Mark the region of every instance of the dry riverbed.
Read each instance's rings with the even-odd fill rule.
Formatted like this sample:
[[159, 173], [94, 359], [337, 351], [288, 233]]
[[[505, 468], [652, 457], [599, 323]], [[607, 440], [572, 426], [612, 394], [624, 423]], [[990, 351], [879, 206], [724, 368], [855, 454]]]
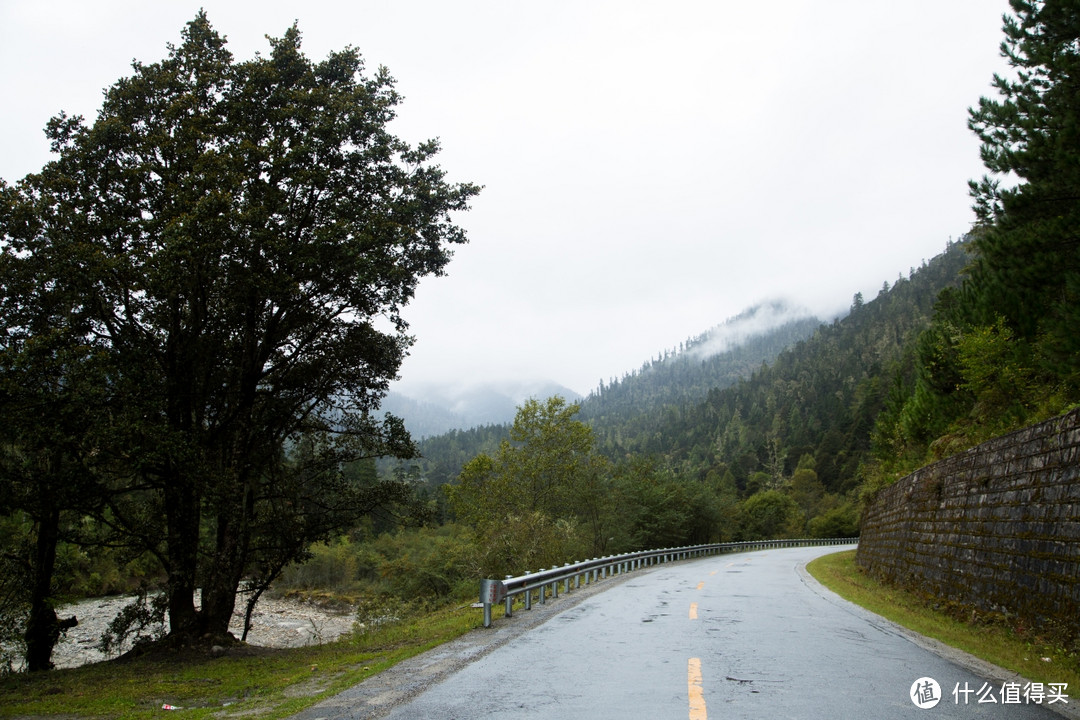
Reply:
[[[248, 644], [269, 647], [294, 647], [329, 642], [350, 631], [354, 627], [355, 615], [351, 610], [323, 607], [313, 603], [289, 598], [269, 598], [263, 595], [256, 606], [247, 640]], [[54, 650], [53, 661], [58, 668], [68, 668], [109, 659], [98, 647], [108, 624], [124, 606], [132, 602], [132, 597], [112, 597], [86, 600], [59, 608], [57, 613], [62, 619], [75, 615], [79, 622], [77, 626], [67, 631]], [[234, 615], [230, 630], [238, 639], [242, 636], [244, 604], [238, 602], [238, 613]], [[130, 649], [128, 645], [121, 648], [121, 652]]]

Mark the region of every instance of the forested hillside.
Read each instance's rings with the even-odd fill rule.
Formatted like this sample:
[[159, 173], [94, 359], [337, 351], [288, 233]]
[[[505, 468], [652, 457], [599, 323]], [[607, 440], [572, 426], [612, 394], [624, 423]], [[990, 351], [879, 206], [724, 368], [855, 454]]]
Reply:
[[[646, 362], [639, 371], [602, 386], [580, 403], [580, 419], [590, 425], [598, 450], [612, 460], [645, 455], [688, 480], [729, 473], [743, 495], [778, 484], [791, 475], [802, 457], [810, 456], [827, 491], [850, 492], [858, 482], [858, 469], [870, 447], [871, 430], [898, 373], [911, 375], [917, 337], [929, 324], [938, 291], [958, 283], [960, 270], [968, 262], [963, 243], [950, 243], [945, 252], [889, 286], [886, 282], [877, 298], [867, 302], [857, 295], [847, 316], [825, 325], [813, 317], [798, 317], [761, 333], [739, 338], [740, 344], [703, 359], [700, 350], [712, 340], [709, 332], [686, 342], [680, 351]], [[422, 459], [412, 463], [413, 474], [434, 487], [453, 480], [465, 463], [478, 453], [494, 451], [510, 426], [491, 425], [425, 439], [419, 444]], [[719, 327], [742, 327], [757, 314], [784, 315], [775, 307], [755, 306]]]
[[987, 176], [970, 183], [977, 220], [972, 236], [972, 262], [962, 289], [944, 298], [927, 333], [920, 339], [915, 373], [903, 381], [877, 424], [875, 438], [881, 463], [896, 474], [994, 436], [1057, 415], [1080, 402], [1080, 213], [1080, 56], [1075, 38], [1080, 37], [1080, 16], [1072, 3], [1033, 3], [1013, 1], [1016, 17], [1005, 17], [1003, 53], [1016, 73], [993, 78], [998, 97], [985, 98], [970, 112], [969, 127], [979, 138]]
[[[580, 402], [580, 418], [591, 425], [595, 437], [612, 439], [598, 443], [601, 449], [617, 451], [615, 438], [638, 436], [659, 425], [669, 410], [703, 400], [711, 390], [730, 386], [772, 360], [784, 349], [813, 333], [821, 321], [780, 302], [772, 302], [754, 306], [709, 331], [688, 340], [676, 351], [667, 351], [644, 363], [641, 369], [600, 387]], [[510, 423], [490, 423], [463, 430], [455, 430], [425, 438], [418, 443], [421, 457], [406, 464], [412, 476], [424, 479], [431, 488], [455, 479], [463, 465], [479, 452], [492, 452], [509, 432]]]
[[[588, 397], [580, 409], [558, 397], [524, 403], [512, 427], [492, 427], [435, 438], [421, 448], [428, 456], [427, 480], [436, 479], [432, 471], [451, 472], [442, 509], [471, 532], [476, 561], [488, 577], [611, 552], [726, 540], [807, 536], [846, 536], [858, 533], [858, 491], [864, 464], [871, 463], [871, 431], [896, 379], [912, 372], [917, 338], [930, 324], [936, 297], [944, 289], [957, 284], [967, 260], [964, 243], [949, 244], [944, 253], [888, 286], [869, 303], [856, 294], [849, 315], [818, 328], [767, 363], [746, 357], [753, 347], [759, 352], [801, 330], [797, 322], [719, 356], [713, 367], [694, 358], [695, 343]], [[707, 367], [724, 369], [704, 398], [692, 399]], [[432, 449], [439, 451], [442, 464], [432, 461]], [[740, 368], [753, 374], [737, 380]], [[469, 443], [480, 449], [470, 457]]]
[[611, 453], [660, 453], [667, 465], [687, 477], [703, 479], [709, 475], [730, 473], [744, 495], [767, 486], [780, 487], [802, 462], [811, 463], [826, 492], [847, 493], [859, 483], [859, 466], [869, 457], [871, 430], [893, 387], [894, 379], [912, 373], [916, 337], [929, 325], [938, 292], [957, 283], [968, 259], [964, 243], [950, 243], [945, 252], [890, 286], [886, 283], [877, 297], [867, 302], [857, 295], [847, 317], [819, 327], [812, 337], [782, 352], [775, 362], [728, 389], [714, 389], [704, 401], [667, 410], [662, 423], [644, 434], [623, 433], [617, 441], [604, 437]]
[[753, 306], [709, 331], [687, 341], [677, 351], [667, 352], [645, 363], [639, 371], [607, 384], [602, 384], [581, 403], [581, 418], [590, 423], [602, 449], [615, 450], [625, 438], [637, 438], [649, 435], [664, 423], [666, 414], [672, 409], [702, 401], [714, 390], [731, 386], [773, 360], [785, 349], [810, 336], [821, 323], [820, 319], [792, 308], [780, 300]]

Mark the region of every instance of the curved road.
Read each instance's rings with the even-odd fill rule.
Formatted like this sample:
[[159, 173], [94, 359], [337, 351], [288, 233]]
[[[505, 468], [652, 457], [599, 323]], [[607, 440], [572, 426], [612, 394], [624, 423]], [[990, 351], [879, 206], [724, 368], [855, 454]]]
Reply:
[[[1060, 718], [1052, 709], [1076, 710], [1080, 698], [1068, 697], [1049, 706], [1053, 693], [1045, 692], [1041, 706], [1022, 696], [1024, 681], [962, 659], [948, 659], [927, 648], [923, 640], [825, 590], [802, 569], [808, 560], [839, 549], [835, 547], [806, 547], [724, 555], [643, 569], [560, 597], [542, 608], [495, 621], [494, 629], [476, 631], [387, 677], [373, 678], [297, 716], [306, 720], [326, 718], [370, 718], [463, 720], [497, 718], [681, 719], [732, 718]], [[937, 707], [921, 710], [908, 695], [914, 683], [925, 676], [938, 681]]]

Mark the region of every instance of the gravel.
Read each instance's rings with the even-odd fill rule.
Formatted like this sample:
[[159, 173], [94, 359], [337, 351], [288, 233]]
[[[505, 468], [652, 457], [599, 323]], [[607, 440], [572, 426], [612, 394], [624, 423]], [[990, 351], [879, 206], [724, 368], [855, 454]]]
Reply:
[[[302, 646], [329, 642], [352, 630], [355, 618], [354, 613], [287, 598], [270, 598], [262, 596], [256, 606], [247, 640], [248, 645], [279, 648]], [[107, 656], [98, 648], [101, 638], [109, 623], [123, 607], [131, 603], [135, 597], [109, 597], [81, 601], [57, 609], [59, 618], [77, 616], [79, 624], [65, 633], [54, 649], [53, 661], [57, 668], [71, 668], [115, 657], [117, 653]], [[238, 602], [238, 610], [230, 625], [230, 631], [238, 638], [242, 636], [244, 604]], [[130, 648], [129, 643], [118, 651], [123, 652]]]

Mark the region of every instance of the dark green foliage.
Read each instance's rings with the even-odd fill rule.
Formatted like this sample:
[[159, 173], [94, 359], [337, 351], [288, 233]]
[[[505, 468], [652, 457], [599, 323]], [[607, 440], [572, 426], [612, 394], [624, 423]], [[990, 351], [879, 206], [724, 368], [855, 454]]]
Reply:
[[[444, 434], [423, 439], [417, 443], [419, 456], [405, 464], [406, 472], [414, 473], [423, 479], [429, 488], [438, 488], [455, 479], [463, 466], [478, 453], [493, 453], [510, 431], [507, 425], [486, 425], [463, 430], [454, 430]], [[380, 462], [381, 467], [386, 470], [401, 466], [390, 462]]]
[[[976, 251], [966, 298], [978, 325], [990, 326], [1000, 314], [1019, 341], [1038, 345], [1044, 354], [1039, 360], [1074, 391], [1080, 386], [1080, 261], [1080, 12], [1072, 0], [1025, 1], [1010, 0], [1015, 16], [1005, 18], [1002, 52], [1016, 73], [1012, 76], [994, 76], [998, 99], [984, 97], [971, 113], [970, 126], [982, 141], [981, 156], [991, 175], [971, 184], [980, 230], [975, 236]], [[1020, 180], [1003, 188], [998, 179], [1008, 175]]]
[[702, 482], [685, 482], [674, 476], [659, 472], [649, 463], [616, 474], [616, 482], [621, 498], [620, 508], [624, 525], [620, 529], [620, 535], [625, 538], [619, 550], [640, 550], [701, 544], [729, 539], [737, 534], [735, 493], [723, 493], [716, 487]]
[[596, 453], [590, 428], [575, 418], [579, 408], [556, 396], [543, 401], [527, 400], [519, 409], [508, 435], [492, 455], [481, 453], [465, 464], [455, 482], [445, 486], [454, 513], [462, 523], [475, 530], [481, 569], [490, 578], [548, 565], [603, 548], [606, 524], [603, 516], [610, 511], [605, 490], [609, 473], [605, 459]]
[[1014, 15], [1005, 17], [1003, 51], [1015, 73], [993, 78], [999, 98], [983, 98], [970, 115], [969, 125], [982, 141], [982, 158], [990, 175], [971, 184], [978, 224], [972, 235], [972, 259], [960, 291], [941, 296], [932, 326], [919, 341], [914, 379], [905, 392], [896, 392], [876, 427], [879, 456], [889, 466], [907, 470], [1001, 433], [1054, 415], [1080, 400], [1080, 262], [1080, 49], [1080, 11], [1073, 2], [1012, 0]]
[[[13, 188], [3, 187], [0, 217], [4, 280], [4, 412], [34, 425], [5, 427], [10, 459], [49, 471], [7, 472], [4, 492], [40, 525], [39, 536], [57, 534], [45, 521], [73, 507], [67, 490], [105, 527], [158, 558], [168, 579], [170, 630], [176, 636], [224, 635], [242, 577], [262, 587], [313, 541], [330, 537], [378, 505], [404, 500], [409, 490], [395, 482], [373, 483], [342, 470], [347, 462], [363, 457], [412, 455], [414, 447], [399, 421], [374, 414], [411, 341], [400, 313], [423, 276], [441, 273], [464, 233], [448, 219], [478, 191], [473, 185], [452, 185], [432, 160], [439, 147], [432, 141], [412, 148], [387, 131], [400, 99], [385, 68], [366, 78], [359, 53], [349, 48], [314, 64], [301, 53], [297, 28], [272, 41], [269, 55], [238, 64], [201, 13], [163, 62], [135, 65], [133, 74], [107, 89], [100, 114], [92, 125], [61, 114], [47, 128], [57, 159]], [[202, 609], [193, 607], [194, 588], [202, 587]], [[32, 414], [30, 405], [44, 402], [52, 409]], [[80, 478], [92, 484], [91, 491], [76, 490]]]
[[95, 472], [111, 460], [101, 449], [110, 431], [108, 419], [115, 409], [106, 388], [113, 374], [108, 355], [93, 334], [93, 322], [77, 287], [84, 280], [78, 267], [50, 268], [47, 258], [30, 253], [18, 238], [38, 232], [42, 224], [17, 189], [0, 183], [0, 376], [0, 404], [6, 421], [0, 434], [0, 515], [23, 514], [29, 521], [27, 540], [3, 549], [19, 566], [29, 610], [25, 630], [27, 668], [32, 672], [52, 668], [51, 651], [62, 628], [55, 611], [53, 576], [57, 563], [57, 547], [64, 539], [74, 539], [80, 532], [80, 517], [102, 509], [104, 486]]
[[[956, 284], [967, 255], [959, 242], [906, 278], [901, 278], [874, 300], [862, 303], [845, 318], [819, 327], [814, 336], [780, 353], [773, 364], [761, 367], [753, 376], [729, 388], [712, 390], [705, 402], [684, 407], [659, 428], [660, 435], [669, 439], [662, 452], [667, 465], [688, 478], [701, 478], [721, 466], [731, 471], [743, 496], [768, 488], [748, 486], [755, 473], [764, 473], [765, 483], [781, 487], [805, 454], [813, 456], [816, 475], [827, 493], [849, 493], [860, 483], [859, 468], [869, 456], [871, 428], [893, 390], [892, 377], [913, 360], [909, 348], [929, 322], [935, 297], [942, 289]], [[625, 440], [625, 449], [640, 449], [645, 441]]]
[[823, 538], [844, 538], [857, 536], [859, 532], [859, 514], [855, 502], [848, 501], [811, 519], [807, 526], [807, 533], [810, 537]]
[[798, 505], [789, 495], [776, 490], [766, 490], [753, 495], [744, 502], [742, 507], [745, 540], [795, 537], [802, 535], [804, 525]]
[[[612, 515], [601, 520], [593, 538], [606, 538], [605, 552], [754, 537], [774, 532], [784, 535], [811, 533], [853, 534], [857, 529], [855, 498], [871, 455], [871, 433], [880, 412], [902, 408], [916, 373], [915, 341], [930, 322], [935, 298], [943, 290], [956, 286], [967, 257], [963, 244], [957, 243], [906, 278], [900, 278], [870, 302], [857, 298], [851, 313], [778, 353], [770, 366], [756, 359], [749, 377], [708, 390], [704, 400], [690, 400], [677, 388], [684, 356], [663, 357], [644, 371], [587, 398], [581, 406], [595, 414], [589, 422], [611, 464], [608, 478], [597, 479]], [[470, 442], [496, 446], [500, 428], [490, 427], [427, 439], [420, 447], [429, 454], [426, 467], [448, 473], [465, 466], [475, 478], [495, 470], [472, 465]], [[785, 498], [778, 519], [768, 512], [778, 495]], [[792, 325], [771, 339], [759, 338], [764, 348], [797, 328]], [[639, 393], [641, 404], [607, 402]], [[761, 504], [760, 512], [745, 513], [747, 500], [762, 494], [750, 507]], [[581, 521], [585, 514], [553, 516]], [[673, 399], [667, 402], [664, 388], [671, 386]], [[743, 356], [735, 351], [717, 363]]]
[[767, 306], [756, 306], [731, 319], [711, 332], [689, 340], [676, 352], [663, 354], [654, 361], [646, 362], [639, 371], [600, 387], [582, 402], [582, 417], [592, 424], [600, 449], [611, 454], [629, 449], [647, 453], [665, 452], [672, 439], [664, 431], [673, 423], [677, 423], [685, 408], [704, 400], [709, 394], [749, 377], [764, 364], [772, 362], [783, 350], [813, 334], [821, 322], [815, 317], [800, 317], [763, 331], [736, 338], [731, 348], [718, 343], [713, 336], [751, 325], [757, 316], [793, 314], [784, 304], [774, 303]]

